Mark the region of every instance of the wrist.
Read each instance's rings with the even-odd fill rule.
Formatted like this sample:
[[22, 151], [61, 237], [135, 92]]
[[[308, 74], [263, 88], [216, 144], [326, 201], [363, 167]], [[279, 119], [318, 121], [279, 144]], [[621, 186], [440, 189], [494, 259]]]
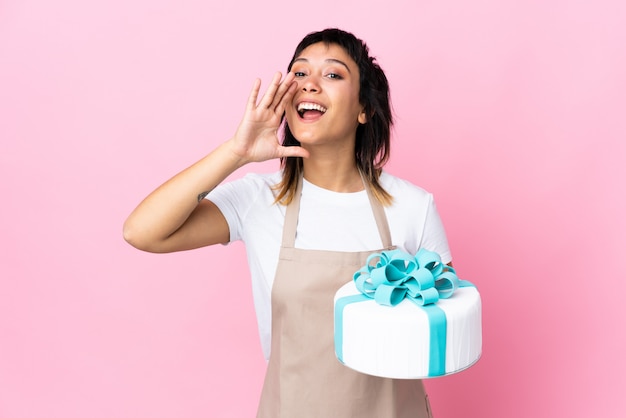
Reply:
[[219, 147], [222, 148], [224, 153], [223, 157], [232, 165], [234, 170], [235, 170], [251, 162], [247, 157], [244, 151], [239, 147], [237, 147], [235, 138], [233, 137], [228, 140]]

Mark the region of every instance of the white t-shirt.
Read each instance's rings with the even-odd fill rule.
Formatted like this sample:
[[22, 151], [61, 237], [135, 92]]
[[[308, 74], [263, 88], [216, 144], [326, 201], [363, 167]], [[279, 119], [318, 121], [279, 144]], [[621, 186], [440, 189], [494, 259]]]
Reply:
[[[230, 231], [230, 241], [242, 240], [245, 244], [252, 282], [252, 290], [262, 347], [265, 357], [269, 359], [271, 338], [271, 290], [278, 262], [286, 206], [274, 203], [275, 197], [271, 187], [281, 181], [281, 172], [269, 174], [249, 174], [242, 178], [219, 186], [206, 197], [214, 202], [226, 218]], [[338, 193], [321, 188], [304, 180], [295, 243], [295, 248], [353, 252], [357, 251], [376, 250], [383, 247], [366, 191], [351, 193]], [[383, 172], [380, 178], [381, 185], [393, 198], [393, 204], [384, 208], [388, 221], [393, 245], [414, 255], [420, 247], [439, 253], [444, 263], [452, 261], [444, 229], [431, 194], [409, 182]], [[346, 283], [351, 280], [347, 276]]]

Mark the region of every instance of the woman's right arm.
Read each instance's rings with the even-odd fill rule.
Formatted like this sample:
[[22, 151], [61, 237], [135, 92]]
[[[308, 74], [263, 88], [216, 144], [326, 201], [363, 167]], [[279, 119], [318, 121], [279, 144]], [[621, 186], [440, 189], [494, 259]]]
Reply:
[[250, 95], [244, 116], [234, 136], [195, 164], [181, 172], [163, 184], [145, 198], [129, 216], [124, 224], [124, 239], [138, 249], [151, 252], [173, 252], [228, 242], [229, 232], [227, 222], [215, 204], [203, 197], [237, 169], [248, 163], [290, 156], [308, 157], [308, 153], [300, 147], [282, 147], [276, 134], [286, 106], [290, 104], [296, 85], [290, 72], [281, 83], [281, 76], [278, 72], [274, 77], [267, 91], [257, 105], [257, 99], [260, 87], [260, 80], [256, 80]]

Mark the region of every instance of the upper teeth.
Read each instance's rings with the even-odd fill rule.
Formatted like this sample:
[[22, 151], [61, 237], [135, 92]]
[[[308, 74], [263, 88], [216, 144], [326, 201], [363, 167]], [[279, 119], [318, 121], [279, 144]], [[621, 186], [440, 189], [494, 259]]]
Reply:
[[299, 104], [297, 110], [300, 112], [306, 110], [315, 110], [319, 111], [323, 113], [327, 110], [326, 108], [320, 105], [313, 103], [309, 103], [305, 102]]

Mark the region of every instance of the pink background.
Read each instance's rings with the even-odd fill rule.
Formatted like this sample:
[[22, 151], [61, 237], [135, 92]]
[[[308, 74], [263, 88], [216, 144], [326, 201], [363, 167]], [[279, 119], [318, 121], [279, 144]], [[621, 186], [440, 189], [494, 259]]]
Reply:
[[[196, 160], [234, 132], [254, 77], [268, 81], [274, 71], [284, 69], [295, 45], [307, 32], [338, 25], [365, 39], [389, 76], [397, 119], [390, 170], [435, 193], [460, 275], [478, 285], [484, 300], [484, 354], [479, 364], [464, 373], [426, 382], [437, 418], [622, 417], [626, 410], [623, 392], [626, 360], [623, 253], [625, 244], [626, 8], [623, 1], [380, 1], [259, 2], [146, 0], [79, 1], [7, 0], [0, 3], [0, 232], [0, 418], [253, 417], [265, 370], [257, 334], [242, 244], [169, 255], [143, 254], [122, 242], [122, 221], [143, 196], [165, 179]], [[248, 168], [259, 172], [276, 169], [275, 162]]]

